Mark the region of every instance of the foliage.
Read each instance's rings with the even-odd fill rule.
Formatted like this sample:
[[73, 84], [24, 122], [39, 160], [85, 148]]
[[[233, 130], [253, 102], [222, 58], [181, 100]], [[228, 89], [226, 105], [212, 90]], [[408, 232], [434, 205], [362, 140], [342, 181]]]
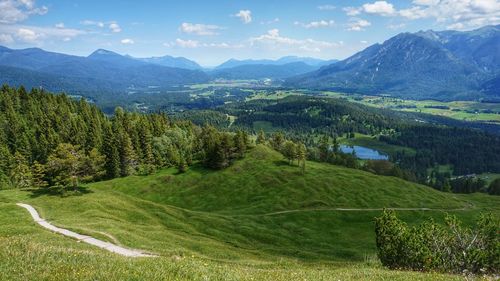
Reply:
[[[107, 117], [95, 106], [83, 100], [75, 101], [64, 95], [52, 95], [40, 90], [34, 89], [29, 93], [21, 86], [18, 90], [4, 85], [0, 90], [0, 185], [3, 189], [12, 185], [21, 188], [33, 186], [42, 187], [48, 184], [75, 187], [81, 183], [136, 174], [147, 175], [155, 172], [158, 168], [175, 166], [182, 172], [197, 159], [218, 168], [227, 167], [234, 159], [243, 157], [249, 145], [248, 134], [239, 130], [235, 135], [212, 130], [217, 141], [213, 151], [206, 152], [208, 148], [201, 145], [202, 130], [188, 121], [172, 121], [164, 114], [141, 114], [128, 112], [118, 107], [112, 117]], [[205, 161], [205, 155], [219, 157], [219, 161], [212, 159]]]
[[378, 255], [383, 265], [393, 269], [408, 269], [422, 271], [435, 270], [456, 273], [468, 272], [477, 273], [491, 273], [498, 272], [500, 265], [500, 237], [498, 233], [500, 222], [491, 214], [484, 214], [480, 216], [474, 228], [462, 226], [458, 219], [452, 216], [447, 216], [445, 220], [446, 225], [436, 224], [432, 219], [416, 227], [410, 227], [396, 217], [395, 211], [385, 210], [381, 217], [376, 218], [375, 226], [376, 240]]
[[491, 182], [488, 188], [488, 193], [492, 195], [500, 195], [500, 178], [498, 178]]

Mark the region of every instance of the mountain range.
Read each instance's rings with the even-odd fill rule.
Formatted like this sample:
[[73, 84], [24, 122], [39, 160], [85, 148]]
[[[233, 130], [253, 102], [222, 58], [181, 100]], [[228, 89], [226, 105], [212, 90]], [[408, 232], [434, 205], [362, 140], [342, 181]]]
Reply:
[[166, 56], [157, 57], [143, 58], [135, 58], [138, 60], [148, 63], [155, 64], [163, 66], [178, 68], [188, 69], [193, 70], [202, 70], [203, 68], [197, 63], [196, 62], [183, 57], [174, 57], [166, 55]]
[[136, 58], [101, 49], [97, 50], [87, 57], [69, 55], [45, 51], [37, 48], [15, 50], [0, 46], [0, 83], [7, 83], [13, 86], [42, 87], [51, 91], [80, 92], [96, 91], [100, 92], [121, 91], [140, 88], [155, 87], [166, 87], [207, 82], [214, 79], [260, 79], [269, 78], [283, 81], [285, 87], [331, 90], [367, 94], [386, 94], [399, 97], [417, 99], [458, 100], [482, 99], [492, 101], [500, 101], [500, 25], [483, 27], [472, 31], [422, 31], [414, 33], [401, 33], [380, 44], [375, 44], [342, 61], [327, 61], [313, 58], [289, 56], [274, 60], [241, 60], [231, 59], [210, 70], [204, 69], [197, 63], [185, 58], [168, 56], [144, 58]]
[[496, 25], [465, 32], [455, 31], [448, 31], [436, 32], [431, 30], [414, 33], [402, 33], [380, 44], [375, 44], [356, 54], [342, 61], [321, 68], [313, 72], [290, 78], [285, 82], [286, 86], [354, 92], [369, 94], [387, 94], [395, 96], [420, 99], [430, 98], [443, 100], [460, 99], [475, 99], [482, 98], [496, 100], [500, 100], [499, 76], [500, 72], [500, 25]]
[[322, 66], [331, 64], [336, 62], [338, 60], [324, 60], [308, 57], [287, 56], [274, 60], [267, 59], [257, 60], [241, 60], [231, 59], [223, 63], [208, 73], [214, 78], [233, 79], [263, 79], [267, 78], [274, 79], [282, 79], [314, 71], [318, 69]]
[[146, 62], [101, 49], [97, 50], [87, 57], [74, 56], [45, 51], [37, 48], [32, 48], [20, 50], [14, 50], [0, 46], [0, 83], [7, 83], [14, 86], [23, 85], [28, 88], [35, 87], [42, 87], [51, 91], [79, 92], [94, 91], [123, 91], [130, 88], [159, 87], [169, 87], [175, 85], [206, 82], [210, 79], [206, 73], [200, 70], [194, 70], [164, 66]]
[[249, 60], [243, 60], [231, 59], [223, 63], [215, 68], [215, 70], [225, 69], [245, 65], [283, 65], [291, 63], [295, 63], [300, 62], [310, 66], [322, 66], [331, 64], [339, 61], [334, 59], [330, 60], [323, 60], [315, 58], [307, 57], [290, 56], [286, 56], [280, 58], [276, 60], [265, 59], [259, 60], [247, 59]]

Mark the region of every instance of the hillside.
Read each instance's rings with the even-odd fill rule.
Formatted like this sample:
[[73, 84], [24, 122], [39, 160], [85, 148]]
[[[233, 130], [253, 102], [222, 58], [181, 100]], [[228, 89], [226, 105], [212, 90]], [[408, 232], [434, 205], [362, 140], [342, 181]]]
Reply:
[[[308, 162], [306, 175], [301, 175], [298, 168], [286, 164], [281, 155], [264, 146], [256, 146], [246, 157], [225, 170], [215, 172], [194, 165], [187, 173], [178, 175], [171, 168], [150, 176], [135, 176], [90, 184], [79, 192], [60, 196], [51, 193], [10, 190], [0, 191], [0, 221], [5, 227], [0, 228], [0, 240], [4, 246], [0, 251], [5, 267], [0, 264], [0, 277], [19, 276], [12, 269], [17, 268], [32, 277], [39, 273], [42, 278], [57, 273], [60, 278], [117, 279], [126, 274], [138, 274], [152, 278], [156, 276], [185, 279], [250, 279], [300, 280], [304, 278], [329, 279], [333, 276], [345, 279], [357, 279], [369, 276], [376, 279], [449, 279], [451, 276], [385, 271], [375, 263], [362, 262], [375, 254], [373, 218], [380, 214], [379, 207], [430, 208], [428, 211], [398, 211], [407, 222], [414, 223], [431, 216], [441, 221], [446, 210], [469, 222], [481, 211], [488, 210], [498, 214], [499, 198], [482, 194], [464, 195], [451, 195], [395, 178], [378, 176], [364, 172], [326, 164]], [[124, 245], [154, 252], [162, 256], [156, 260], [127, 260], [52, 234], [35, 226], [26, 213], [13, 204], [20, 201], [34, 205], [43, 216], [56, 225]], [[35, 260], [37, 265], [26, 272], [19, 264]], [[31, 249], [29, 257], [23, 249]]]
[[499, 91], [493, 92], [488, 85], [483, 84], [499, 75], [500, 26], [488, 26], [477, 30], [467, 32], [449, 31], [439, 32], [429, 31], [413, 33], [402, 33], [380, 44], [375, 44], [356, 54], [340, 62], [322, 68], [314, 72], [292, 78], [287, 81], [286, 85], [297, 87], [330, 89], [349, 92], [356, 92], [368, 94], [389, 94], [395, 96], [417, 99], [460, 100], [467, 100], [480, 98], [495, 99], [500, 99]]

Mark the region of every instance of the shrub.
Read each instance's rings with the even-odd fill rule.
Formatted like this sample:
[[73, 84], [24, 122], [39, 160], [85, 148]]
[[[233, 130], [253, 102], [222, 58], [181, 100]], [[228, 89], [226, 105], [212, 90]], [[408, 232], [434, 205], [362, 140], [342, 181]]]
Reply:
[[464, 227], [455, 216], [446, 216], [444, 225], [438, 224], [430, 220], [416, 227], [409, 227], [403, 222], [397, 218], [394, 211], [385, 210], [381, 217], [376, 218], [376, 242], [378, 250], [378, 256], [384, 266], [393, 269], [406, 269], [422, 271], [432, 270], [456, 273], [468, 272], [475, 273], [497, 273], [500, 267], [500, 222], [492, 214], [484, 214], [480, 216], [474, 228]]

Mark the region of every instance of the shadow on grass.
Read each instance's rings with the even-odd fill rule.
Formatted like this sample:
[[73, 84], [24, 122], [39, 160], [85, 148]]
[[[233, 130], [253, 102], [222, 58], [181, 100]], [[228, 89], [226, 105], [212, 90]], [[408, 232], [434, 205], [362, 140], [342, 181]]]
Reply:
[[80, 196], [90, 193], [94, 193], [86, 187], [80, 186], [75, 188], [53, 187], [34, 189], [27, 190], [33, 193], [29, 196], [32, 198], [36, 198], [42, 196], [57, 196], [61, 197]]
[[278, 161], [273, 161], [273, 164], [276, 166], [291, 166], [289, 162], [285, 160], [276, 160]]

